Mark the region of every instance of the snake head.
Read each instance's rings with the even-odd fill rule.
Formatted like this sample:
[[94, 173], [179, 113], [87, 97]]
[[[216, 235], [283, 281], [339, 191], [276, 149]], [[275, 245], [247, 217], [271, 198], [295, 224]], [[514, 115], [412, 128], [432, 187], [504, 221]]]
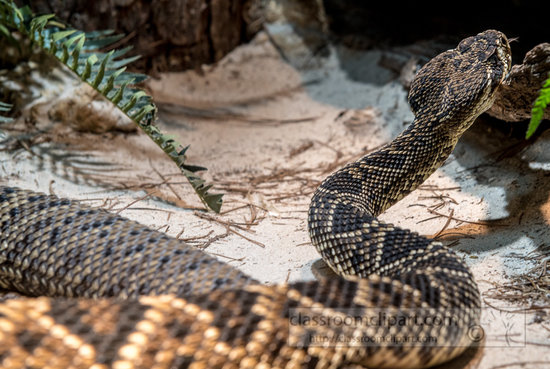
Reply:
[[493, 74], [491, 81], [497, 88], [508, 73], [511, 67], [511, 49], [507, 37], [501, 32], [494, 30], [487, 30], [475, 36], [468, 37], [460, 42], [456, 49], [465, 57], [471, 60], [475, 60], [488, 68]]
[[461, 41], [456, 48], [444, 52], [435, 57], [422, 67], [411, 84], [411, 89], [409, 95], [409, 101], [416, 118], [428, 122], [433, 126], [445, 126], [452, 135], [460, 134], [471, 125], [476, 118], [491, 106], [494, 100], [496, 90], [504, 80], [511, 67], [511, 53], [508, 41], [504, 34], [495, 30], [488, 30], [473, 36], [469, 37]]

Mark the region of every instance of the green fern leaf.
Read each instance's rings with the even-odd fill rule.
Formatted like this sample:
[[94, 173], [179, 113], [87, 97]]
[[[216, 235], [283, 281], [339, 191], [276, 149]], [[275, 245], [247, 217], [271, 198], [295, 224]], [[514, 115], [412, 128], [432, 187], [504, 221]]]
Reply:
[[154, 124], [156, 109], [147, 93], [132, 86], [144, 81], [148, 77], [142, 74], [126, 72], [125, 66], [136, 60], [138, 56], [122, 58], [132, 47], [128, 47], [103, 53], [96, 50], [108, 47], [125, 36], [115, 34], [112, 30], [84, 32], [70, 28], [54, 19], [53, 15], [34, 16], [28, 7], [19, 8], [10, 0], [0, 0], [0, 37], [12, 38], [12, 32], [18, 31], [29, 38], [32, 43], [55, 57], [70, 68], [84, 81], [88, 83], [124, 112], [175, 162], [206, 206], [216, 211], [220, 211], [222, 195], [207, 193], [211, 186], [194, 173], [206, 168], [186, 164], [185, 149], [174, 137], [164, 135]]
[[113, 59], [118, 59], [125, 55], [134, 48], [132, 47], [134, 46], [130, 45], [129, 46], [116, 50], [112, 50], [114, 51], [113, 55]]
[[531, 138], [534, 133], [539, 126], [543, 118], [545, 110], [550, 103], [550, 73], [548, 78], [543, 85], [535, 102], [533, 106], [531, 114], [531, 118], [526, 134], [526, 139]]
[[89, 39], [87, 43], [86, 42], [87, 50], [96, 50], [104, 48], [120, 40], [125, 36], [123, 35], [113, 35], [115, 36], [99, 37], [95, 39]]
[[5, 38], [9, 38], [12, 39], [11, 34], [11, 32], [2, 24], [0, 24], [0, 32]]
[[44, 15], [33, 18], [30, 23], [30, 29], [29, 31], [34, 37], [35, 33], [41, 33], [48, 23], [48, 21], [52, 19], [55, 16], [52, 14], [46, 14], [48, 15]]
[[131, 117], [134, 121], [141, 122], [141, 121], [145, 116], [147, 114], [153, 111], [156, 108], [152, 105], [147, 105], [143, 107], [142, 107], [138, 112], [131, 116]]
[[138, 84], [145, 81], [148, 77], [145, 75], [137, 73], [136, 73], [127, 72], [120, 76], [119, 81], [123, 82], [124, 81], [129, 80], [133, 80], [132, 84]]
[[71, 29], [72, 30], [68, 30], [56, 32], [51, 35], [51, 38], [54, 43], [56, 43], [65, 38], [77, 32], [77, 30]]
[[[11, 104], [3, 103], [5, 102], [0, 102], [0, 123], [7, 123], [12, 121], [13, 119], [9, 117], [4, 116], [3, 113], [5, 113], [11, 110], [12, 106]], [[0, 132], [0, 138], [4, 138], [1, 136], [4, 136], [4, 133], [1, 129]]]
[[84, 70], [81, 75], [82, 80], [83, 80], [89, 83], [88, 79], [91, 75], [93, 65], [98, 61], [97, 55], [93, 54], [87, 58], [85, 65]]
[[117, 60], [112, 62], [110, 66], [110, 67], [114, 69], [118, 69], [127, 65], [141, 58], [141, 55], [138, 55], [131, 57]]
[[91, 85], [95, 88], [98, 89], [100, 84], [103, 80], [105, 74], [105, 70], [107, 66], [107, 64], [112, 54], [112, 51], [107, 54], [104, 57], [100, 65], [99, 70], [98, 70], [95, 78]]
[[71, 66], [71, 69], [76, 72], [79, 66], [79, 56], [85, 41], [85, 37], [82, 33], [80, 38], [79, 38], [77, 43], [72, 53], [73, 62]]
[[118, 90], [111, 99], [111, 100], [115, 105], [119, 106], [119, 104], [122, 100], [123, 96], [124, 96], [126, 87], [134, 81], [132, 80], [126, 80], [128, 81], [124, 81]]
[[11, 110], [12, 106], [11, 104], [3, 103], [5, 102], [0, 102], [0, 112], [7, 112]]
[[[113, 89], [118, 76], [123, 73], [126, 69], [126, 67], [123, 67], [114, 72], [109, 75], [107, 82], [105, 86], [101, 91], [101, 93], [105, 96], [107, 96], [112, 89]], [[140, 121], [138, 120], [133, 119], [138, 122]]]
[[128, 113], [137, 103], [142, 97], [146, 97], [148, 95], [143, 91], [138, 91], [132, 95], [130, 99], [126, 104], [121, 107], [121, 110], [126, 113]]

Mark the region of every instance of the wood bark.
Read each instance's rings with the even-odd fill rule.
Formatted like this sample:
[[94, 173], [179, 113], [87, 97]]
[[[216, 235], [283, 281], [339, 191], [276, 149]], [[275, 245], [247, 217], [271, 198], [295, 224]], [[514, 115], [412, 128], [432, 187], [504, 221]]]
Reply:
[[112, 29], [127, 35], [122, 45], [134, 45], [134, 54], [142, 55], [142, 59], [132, 65], [148, 73], [171, 70], [181, 70], [199, 67], [203, 64], [216, 62], [240, 44], [249, 40], [261, 27], [262, 17], [260, 0], [102, 0], [95, 1], [79, 0], [32, 0], [29, 4], [35, 13], [54, 13], [61, 19], [76, 28], [88, 31], [106, 29]]
[[[536, 46], [526, 54], [522, 64], [513, 66], [508, 77], [498, 90], [494, 105], [489, 109], [488, 114], [499, 119], [510, 122], [516, 122], [530, 119], [533, 105], [546, 79], [550, 77], [550, 43], [543, 43]], [[550, 109], [546, 109], [543, 118], [550, 119]]]

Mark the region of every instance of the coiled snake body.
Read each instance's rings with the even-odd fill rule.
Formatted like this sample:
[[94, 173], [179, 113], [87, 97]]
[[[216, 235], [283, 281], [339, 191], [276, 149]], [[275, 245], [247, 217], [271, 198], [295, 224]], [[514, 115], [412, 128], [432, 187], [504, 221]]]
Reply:
[[[438, 55], [420, 70], [413, 83], [409, 98], [416, 121], [387, 146], [350, 164], [326, 179], [313, 196], [309, 212], [309, 234], [326, 262], [345, 278], [277, 286], [264, 286], [230, 266], [161, 233], [102, 210], [90, 208], [73, 201], [10, 187], [0, 187], [0, 290], [45, 297], [8, 300], [0, 303], [0, 366], [7, 368], [303, 368], [336, 368], [356, 364], [368, 367], [418, 367], [435, 365], [457, 356], [477, 338], [471, 334], [479, 322], [480, 298], [473, 276], [457, 255], [439, 243], [377, 220], [376, 216], [422, 183], [450, 154], [462, 132], [492, 103], [494, 92], [510, 69], [510, 49], [505, 35], [491, 29], [462, 41], [456, 48]], [[389, 318], [406, 320], [407, 324], [391, 324]]]

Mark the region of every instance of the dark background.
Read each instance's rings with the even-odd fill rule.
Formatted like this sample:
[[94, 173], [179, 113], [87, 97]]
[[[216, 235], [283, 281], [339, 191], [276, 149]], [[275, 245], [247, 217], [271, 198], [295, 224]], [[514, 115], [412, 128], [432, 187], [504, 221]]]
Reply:
[[412, 1], [406, 2], [346, 0], [323, 0], [331, 31], [334, 36], [344, 41], [357, 38], [362, 41], [354, 43], [362, 47], [403, 45], [426, 39], [444, 39], [453, 44], [459, 40], [487, 29], [496, 29], [503, 32], [510, 38], [519, 38], [514, 45], [515, 58], [522, 58], [525, 53], [537, 44], [550, 41], [550, 1], [515, 1], [511, 0], [489, 1], [456, 1], [424, 2]]
[[[198, 68], [203, 64], [216, 62], [241, 43], [247, 42], [259, 31], [266, 20], [264, 11], [268, 2], [275, 1], [291, 8], [297, 18], [313, 18], [318, 11], [318, 2], [314, 0], [129, 0], [122, 1], [102, 0], [17, 0], [19, 4], [28, 4], [37, 13], [56, 13], [58, 17], [77, 28], [87, 30], [114, 29], [127, 35], [125, 42], [135, 46], [135, 53], [144, 57], [134, 65], [150, 74], [159, 71]], [[534, 46], [542, 42], [550, 42], [550, 0], [522, 1], [505, 0], [495, 1], [451, 1], [429, 2], [410, 1], [406, 2], [354, 0], [323, 0], [328, 27], [321, 27], [318, 22], [306, 22], [296, 27], [309, 34], [329, 31], [323, 38], [343, 43], [353, 48], [366, 49], [375, 47], [380, 48], [411, 44], [420, 40], [432, 40], [451, 45], [467, 36], [492, 28], [502, 31], [510, 38], [519, 38], [513, 46], [514, 63], [521, 63], [524, 54]]]

